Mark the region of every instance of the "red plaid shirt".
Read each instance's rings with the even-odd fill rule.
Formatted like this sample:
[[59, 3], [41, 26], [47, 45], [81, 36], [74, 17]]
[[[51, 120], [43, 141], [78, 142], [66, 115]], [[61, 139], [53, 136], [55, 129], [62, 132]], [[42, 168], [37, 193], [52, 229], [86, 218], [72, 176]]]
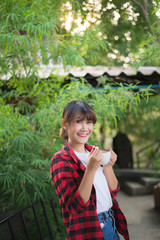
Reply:
[[[103, 234], [100, 225], [96, 209], [96, 195], [94, 185], [92, 188], [90, 199], [86, 204], [79, 194], [78, 188], [83, 176], [85, 169], [85, 167], [75, 154], [67, 141], [66, 142], [62, 149], [53, 156], [50, 169], [51, 175], [52, 180], [55, 186], [56, 192], [59, 198], [60, 203], [62, 208], [62, 212], [63, 218], [66, 228], [68, 235], [66, 239], [69, 240], [104, 240]], [[115, 191], [111, 191], [111, 193], [113, 204], [113, 209], [116, 223], [116, 227], [119, 232], [123, 235], [125, 239], [129, 240], [129, 235], [128, 233], [126, 220], [124, 216], [119, 207], [115, 197], [119, 188], [119, 186]], [[86, 145], [87, 150], [91, 152], [92, 146]]]

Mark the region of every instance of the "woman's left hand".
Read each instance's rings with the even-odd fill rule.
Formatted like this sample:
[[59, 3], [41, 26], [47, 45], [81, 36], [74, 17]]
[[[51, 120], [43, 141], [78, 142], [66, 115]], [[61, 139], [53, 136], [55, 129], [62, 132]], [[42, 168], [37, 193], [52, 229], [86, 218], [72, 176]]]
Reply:
[[107, 149], [110, 150], [111, 154], [110, 160], [107, 165], [103, 165], [103, 171], [109, 186], [110, 190], [113, 190], [117, 189], [118, 183], [118, 181], [114, 173], [114, 172], [113, 168], [112, 168], [115, 163], [117, 159], [117, 155], [116, 154], [112, 149], [112, 148]]
[[107, 165], [113, 166], [117, 160], [117, 155], [116, 154], [112, 149], [112, 148], [107, 149], [111, 152], [111, 155], [109, 163]]

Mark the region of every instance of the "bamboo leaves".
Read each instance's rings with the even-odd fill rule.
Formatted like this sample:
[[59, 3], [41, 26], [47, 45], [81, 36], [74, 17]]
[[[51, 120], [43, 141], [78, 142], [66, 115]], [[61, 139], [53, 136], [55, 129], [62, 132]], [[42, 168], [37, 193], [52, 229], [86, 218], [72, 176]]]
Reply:
[[[99, 126], [102, 125], [104, 129], [109, 128], [116, 128], [119, 120], [129, 111], [133, 112], [137, 110], [139, 103], [142, 99], [147, 100], [149, 95], [148, 89], [138, 92], [133, 91], [134, 86], [130, 85], [125, 86], [121, 84], [118, 89], [113, 89], [112, 83], [106, 83], [105, 79], [101, 79], [102, 88], [94, 88], [83, 79], [79, 80], [72, 77], [70, 83], [64, 84], [64, 79], [60, 79], [59, 83], [55, 76], [50, 80], [46, 80], [36, 83], [32, 82], [29, 86], [27, 81], [21, 85], [21, 81], [10, 81], [11, 86], [13, 84], [15, 89], [10, 98], [14, 96], [17, 100], [24, 95], [24, 100], [21, 100], [17, 105], [5, 104], [5, 100], [10, 96], [6, 94], [3, 100], [0, 98], [1, 105], [0, 108], [0, 144], [1, 172], [0, 176], [1, 180], [1, 189], [3, 189], [2, 197], [2, 201], [9, 204], [10, 199], [19, 206], [25, 203], [29, 203], [38, 198], [49, 198], [54, 195], [50, 180], [49, 168], [50, 160], [54, 152], [58, 151], [64, 143], [59, 137], [59, 131], [61, 124], [62, 110], [67, 102], [76, 99], [80, 99], [85, 101], [92, 105], [97, 115], [99, 124], [95, 126], [96, 130], [91, 141], [95, 142], [99, 130]], [[30, 110], [26, 111], [28, 104], [24, 104], [26, 97], [32, 97], [34, 103]]]

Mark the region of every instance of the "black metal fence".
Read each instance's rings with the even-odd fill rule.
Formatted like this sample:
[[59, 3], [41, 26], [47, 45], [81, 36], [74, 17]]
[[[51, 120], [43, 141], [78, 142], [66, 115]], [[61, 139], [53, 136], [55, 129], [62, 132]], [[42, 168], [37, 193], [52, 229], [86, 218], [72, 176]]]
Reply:
[[21, 240], [25, 239], [30, 240], [54, 240], [61, 239], [63, 240], [64, 238], [65, 237], [61, 236], [62, 232], [60, 229], [60, 224], [55, 209], [54, 204], [52, 200], [48, 201], [47, 203], [41, 200], [35, 202], [34, 203], [23, 208], [7, 217], [0, 222], [0, 240]]

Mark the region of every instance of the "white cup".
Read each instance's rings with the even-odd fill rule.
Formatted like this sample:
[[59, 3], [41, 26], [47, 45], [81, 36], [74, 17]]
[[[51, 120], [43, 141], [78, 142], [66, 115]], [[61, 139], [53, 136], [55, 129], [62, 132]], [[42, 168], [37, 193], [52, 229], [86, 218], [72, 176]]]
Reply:
[[108, 162], [110, 161], [111, 154], [111, 151], [104, 150], [100, 150], [102, 151], [102, 158], [101, 165], [105, 165], [109, 163]]

